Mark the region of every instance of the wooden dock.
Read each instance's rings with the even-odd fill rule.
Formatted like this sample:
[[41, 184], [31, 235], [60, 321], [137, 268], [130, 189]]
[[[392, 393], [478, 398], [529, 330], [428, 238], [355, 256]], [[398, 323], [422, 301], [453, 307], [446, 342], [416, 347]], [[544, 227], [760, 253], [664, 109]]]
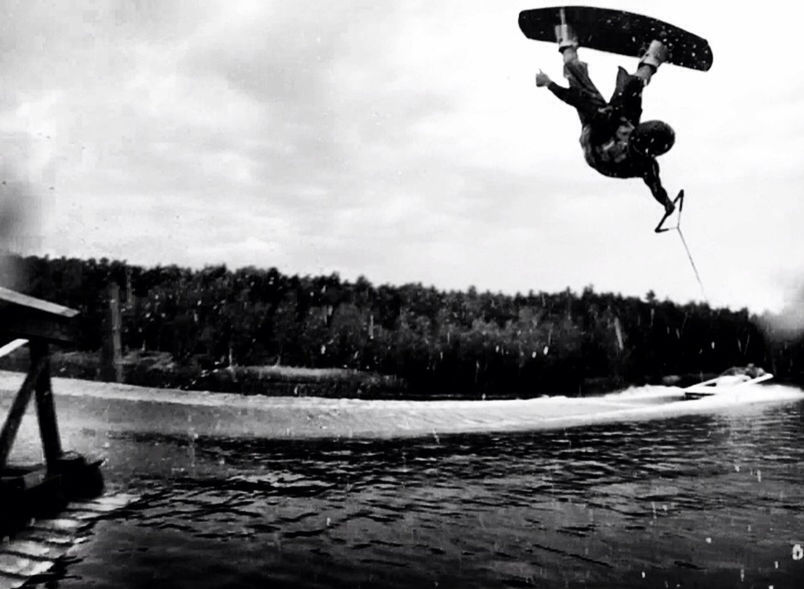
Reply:
[[[76, 310], [0, 287], [0, 349], [6, 353], [23, 345], [26, 340], [30, 351], [30, 363], [26, 378], [13, 401], [0, 431], [0, 536], [7, 536], [22, 528], [33, 518], [52, 517], [57, 514], [72, 500], [93, 498], [103, 493], [103, 482], [99, 460], [88, 460], [78, 453], [66, 451], [62, 448], [52, 390], [50, 371], [50, 346], [54, 344], [68, 344], [74, 341]], [[30, 398], [34, 397], [45, 463], [30, 465], [9, 464], [8, 459]]]

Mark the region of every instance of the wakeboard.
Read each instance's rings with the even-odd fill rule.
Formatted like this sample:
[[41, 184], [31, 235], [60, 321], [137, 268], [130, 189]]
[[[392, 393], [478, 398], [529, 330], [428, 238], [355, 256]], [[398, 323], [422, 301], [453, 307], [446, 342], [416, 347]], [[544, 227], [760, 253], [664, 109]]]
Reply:
[[641, 57], [652, 40], [658, 40], [667, 46], [669, 53], [667, 62], [682, 67], [708, 72], [713, 62], [712, 51], [707, 40], [674, 25], [648, 16], [621, 10], [582, 6], [556, 6], [522, 11], [519, 15], [519, 26], [526, 37], [535, 40], [555, 43], [557, 39], [557, 28], [563, 25], [569, 25], [575, 33], [580, 46], [631, 57]]

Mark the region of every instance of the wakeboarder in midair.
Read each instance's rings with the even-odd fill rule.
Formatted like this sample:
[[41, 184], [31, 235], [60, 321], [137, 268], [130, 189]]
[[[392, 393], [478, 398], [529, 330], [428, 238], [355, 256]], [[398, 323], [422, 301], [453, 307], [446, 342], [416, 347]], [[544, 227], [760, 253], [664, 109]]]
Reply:
[[586, 162], [601, 174], [617, 178], [642, 178], [649, 187], [654, 198], [664, 206], [666, 216], [671, 214], [675, 207], [661, 183], [656, 157], [667, 152], [674, 145], [675, 133], [669, 125], [661, 121], [640, 122], [642, 111], [642, 91], [668, 56], [666, 45], [654, 39], [639, 62], [636, 72], [630, 75], [622, 66], [618, 69], [616, 85], [612, 98], [607, 102], [589, 77], [587, 64], [579, 60], [577, 39], [568, 25], [561, 25], [558, 36], [559, 50], [563, 56], [564, 74], [569, 83], [569, 88], [558, 85], [540, 70], [536, 75], [536, 87], [546, 87], [561, 100], [576, 108], [582, 125], [581, 143]]

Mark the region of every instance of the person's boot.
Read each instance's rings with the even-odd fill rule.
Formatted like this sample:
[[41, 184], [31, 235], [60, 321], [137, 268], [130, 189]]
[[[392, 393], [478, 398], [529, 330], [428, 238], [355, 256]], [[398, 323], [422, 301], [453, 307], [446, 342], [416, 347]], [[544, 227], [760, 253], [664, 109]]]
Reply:
[[669, 56], [669, 52], [667, 48], [661, 41], [653, 40], [640, 60], [637, 70], [634, 75], [642, 80], [643, 85], [649, 84], [652, 77], [657, 71], [659, 66], [667, 60]]
[[640, 60], [639, 65], [641, 66], [646, 65], [652, 68], [654, 72], [659, 68], [659, 66], [667, 60], [669, 56], [669, 52], [666, 46], [661, 41], [653, 40]]
[[563, 54], [566, 49], [577, 49], [578, 45], [577, 37], [571, 26], [567, 24], [562, 24], [560, 25], [556, 25], [555, 30], [556, 39], [559, 46], [559, 52]]

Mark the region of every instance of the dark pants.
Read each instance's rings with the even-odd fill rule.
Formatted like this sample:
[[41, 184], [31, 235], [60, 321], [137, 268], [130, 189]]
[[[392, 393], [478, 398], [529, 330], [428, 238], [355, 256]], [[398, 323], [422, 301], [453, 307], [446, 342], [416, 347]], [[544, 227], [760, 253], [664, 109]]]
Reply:
[[576, 60], [565, 63], [564, 72], [570, 87], [569, 101], [577, 110], [582, 126], [590, 126], [594, 135], [610, 134], [615, 130], [624, 118], [636, 127], [639, 123], [642, 112], [642, 91], [645, 85], [641, 78], [627, 73], [621, 66], [618, 70], [615, 90], [610, 100], [606, 101], [589, 77], [586, 63]]

